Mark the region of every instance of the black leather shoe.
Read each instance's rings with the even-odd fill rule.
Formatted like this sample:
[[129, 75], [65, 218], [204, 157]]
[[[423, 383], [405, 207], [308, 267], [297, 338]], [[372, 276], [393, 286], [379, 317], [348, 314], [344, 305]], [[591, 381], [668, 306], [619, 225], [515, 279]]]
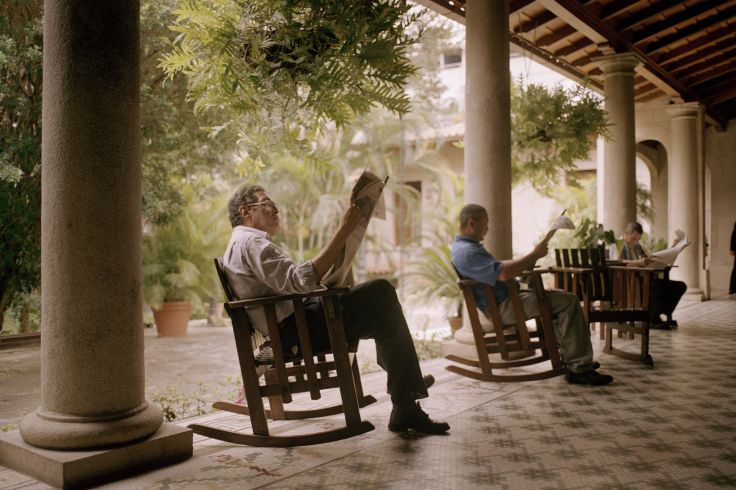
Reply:
[[613, 377], [609, 375], [597, 373], [596, 369], [582, 373], [568, 372], [565, 377], [568, 383], [573, 384], [579, 384], [595, 386], [601, 386], [609, 384], [613, 381]]
[[423, 382], [426, 389], [430, 388], [435, 382], [435, 379], [433, 375], [429, 374], [422, 377], [423, 381]]
[[418, 402], [413, 402], [408, 404], [394, 405], [390, 416], [390, 420], [388, 426], [389, 430], [395, 432], [403, 432], [411, 430], [419, 433], [434, 434], [442, 434], [449, 431], [450, 427], [448, 423], [441, 421], [434, 421], [422, 410]]

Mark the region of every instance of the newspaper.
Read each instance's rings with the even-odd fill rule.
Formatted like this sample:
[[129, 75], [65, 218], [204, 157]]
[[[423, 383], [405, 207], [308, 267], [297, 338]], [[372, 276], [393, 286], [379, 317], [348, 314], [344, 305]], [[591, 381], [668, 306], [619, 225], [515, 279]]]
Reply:
[[675, 243], [672, 247], [653, 253], [649, 257], [651, 260], [649, 266], [656, 269], [662, 269], [673, 266], [677, 257], [682, 251], [686, 247], [691, 244], [683, 230], [676, 229], [675, 234], [676, 238]]
[[556, 218], [556, 219], [542, 241], [547, 243], [553, 236], [558, 229], [576, 229], [572, 221], [568, 216], [564, 216], [566, 210], [563, 210], [560, 216]]
[[359, 178], [352, 191], [350, 203], [360, 207], [363, 218], [350, 235], [343, 249], [335, 262], [327, 272], [322, 280], [322, 284], [328, 287], [338, 287], [348, 285], [352, 279], [351, 269], [352, 261], [363, 240], [368, 224], [372, 216], [385, 220], [386, 216], [386, 211], [382, 193], [384, 187], [389, 177], [383, 180], [368, 171], [364, 171]]

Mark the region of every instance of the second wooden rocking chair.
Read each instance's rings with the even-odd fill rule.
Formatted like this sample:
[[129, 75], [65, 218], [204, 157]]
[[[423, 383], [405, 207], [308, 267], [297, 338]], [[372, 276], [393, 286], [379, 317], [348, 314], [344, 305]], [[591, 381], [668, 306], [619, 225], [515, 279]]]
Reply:
[[[462, 290], [473, 333], [478, 359], [473, 359], [450, 354], [445, 357], [447, 360], [475, 368], [481, 371], [453, 365], [447, 366], [448, 371], [482, 381], [513, 382], [544, 379], [564, 374], [568, 371], [563, 367], [556, 341], [550, 308], [539, 273], [535, 271], [528, 274], [530, 286], [537, 296], [541, 315], [536, 318], [536, 330], [530, 332], [526, 324], [527, 317], [523, 309], [519, 293], [515, 287], [509, 287], [509, 295], [512, 302], [517, 320], [515, 324], [509, 325], [502, 322], [491, 286], [464, 278], [458, 273], [460, 279], [458, 285]], [[473, 290], [474, 285], [482, 285], [484, 290], [494, 331], [489, 334], [483, 330]], [[493, 371], [542, 363], [549, 361], [549, 368], [543, 371], [521, 374], [499, 374]], [[540, 355], [516, 360], [510, 360], [510, 353], [525, 353], [540, 350]], [[500, 354], [502, 362], [491, 361], [490, 354]], [[507, 332], [512, 327], [512, 333]]]

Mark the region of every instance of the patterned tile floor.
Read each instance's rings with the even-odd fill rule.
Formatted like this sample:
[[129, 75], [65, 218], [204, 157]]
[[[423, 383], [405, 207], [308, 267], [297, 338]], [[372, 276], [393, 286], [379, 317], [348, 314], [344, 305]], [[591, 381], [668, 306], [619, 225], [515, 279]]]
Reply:
[[[602, 369], [616, 377], [611, 387], [595, 388], [568, 385], [562, 378], [515, 384], [481, 383], [446, 372], [441, 358], [424, 364], [423, 371], [433, 373], [438, 381], [423, 405], [433, 417], [447, 419], [453, 427], [449, 435], [424, 437], [392, 434], [386, 428], [390, 402], [384, 393], [385, 378], [382, 372], [363, 376], [366, 391], [375, 395], [379, 401], [361, 411], [377, 428], [368, 434], [330, 444], [286, 449], [264, 449], [235, 446], [195, 435], [194, 457], [183, 463], [104, 486], [113, 489], [233, 489], [256, 488], [281, 489], [327, 488], [468, 489], [476, 488], [525, 489], [671, 489], [736, 488], [736, 298], [724, 298], [707, 303], [684, 303], [675, 314], [681, 327], [674, 331], [653, 331], [651, 349], [656, 365], [653, 369], [601, 353], [598, 339], [593, 337]], [[47, 486], [0, 466], [0, 489], [39, 489]], [[247, 429], [246, 418], [218, 412], [181, 422], [185, 425], [195, 420], [223, 427]], [[341, 424], [341, 417], [330, 417], [314, 422], [281, 422], [273, 425], [275, 432], [307, 430]], [[621, 344], [635, 350], [636, 343], [624, 340]]]

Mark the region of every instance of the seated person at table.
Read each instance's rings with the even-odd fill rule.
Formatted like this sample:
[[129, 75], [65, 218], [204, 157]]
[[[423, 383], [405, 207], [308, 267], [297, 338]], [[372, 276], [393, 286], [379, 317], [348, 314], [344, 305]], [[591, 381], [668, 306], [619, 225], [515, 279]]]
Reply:
[[[223, 258], [225, 271], [236, 296], [241, 299], [292, 293], [308, 293], [318, 288], [321, 279], [337, 259], [349, 236], [362, 219], [360, 208], [354, 205], [346, 210], [336, 231], [327, 244], [313, 259], [300, 264], [295, 262], [271, 241], [271, 237], [280, 231], [280, 217], [278, 208], [261, 185], [245, 186], [236, 191], [228, 203], [228, 214], [234, 230]], [[388, 428], [393, 431], [413, 430], [422, 433], [439, 434], [449, 431], [448, 423], [431, 420], [416, 400], [427, 397], [427, 388], [433, 381], [431, 375], [423, 378], [411, 335], [394, 288], [387, 280], [378, 279], [355, 286], [340, 297], [345, 332], [348, 344], [357, 344], [359, 339], [375, 339], [378, 364], [387, 371], [387, 384], [393, 405]], [[310, 298], [305, 301], [306, 315], [314, 351], [329, 349], [329, 341], [323, 309], [318, 298]], [[276, 308], [283, 346], [297, 346], [299, 342], [292, 302], [282, 302]], [[262, 332], [268, 331], [263, 310], [253, 310], [249, 315], [255, 326]]]
[[[650, 326], [655, 328], [668, 326], [666, 319], [662, 319], [663, 314], [669, 320], [680, 299], [688, 287], [684, 282], [660, 278], [655, 278], [652, 283], [650, 317]], [[627, 225], [624, 234], [624, 245], [620, 252], [619, 258], [629, 265], [644, 267], [652, 261], [640, 243], [643, 232], [642, 226], [636, 222], [632, 222]], [[673, 246], [677, 244], [678, 240], [674, 240]], [[672, 321], [672, 325], [676, 325], [676, 321]]]
[[[475, 280], [492, 286], [502, 321], [506, 324], [512, 324], [516, 322], [513, 305], [508, 297], [508, 287], [519, 288], [515, 278], [526, 270], [531, 270], [537, 260], [545, 256], [548, 251], [546, 242], [542, 242], [535, 246], [532, 252], [520, 259], [499, 261], [479, 243], [488, 231], [488, 214], [482, 206], [474, 204], [467, 204], [460, 213], [460, 229], [452, 247], [452, 260], [459, 273], [465, 278]], [[593, 351], [590, 339], [590, 333], [577, 297], [570, 293], [558, 291], [548, 291], [547, 294], [553, 316], [553, 322], [558, 344], [567, 369], [566, 379], [569, 383], [591, 385], [606, 385], [613, 381], [612, 376], [596, 372], [599, 363], [593, 361]], [[532, 316], [539, 316], [539, 306], [535, 294], [530, 291], [519, 291], [525, 313]], [[481, 285], [475, 285], [474, 292], [477, 306], [487, 316], [488, 305]]]

